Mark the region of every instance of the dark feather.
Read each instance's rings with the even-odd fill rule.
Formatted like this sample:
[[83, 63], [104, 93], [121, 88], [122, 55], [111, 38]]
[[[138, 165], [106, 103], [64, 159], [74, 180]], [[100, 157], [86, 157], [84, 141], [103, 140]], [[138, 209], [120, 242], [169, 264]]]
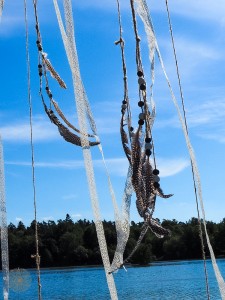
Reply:
[[[49, 118], [58, 128], [60, 134], [66, 141], [78, 146], [82, 146], [81, 142], [81, 138], [77, 135], [71, 132], [70, 131], [68, 128], [63, 125], [55, 115], [53, 111], [47, 109], [46, 105], [44, 105], [45, 109], [46, 112]], [[90, 142], [89, 140], [89, 146], [94, 146], [99, 144], [99, 142]]]

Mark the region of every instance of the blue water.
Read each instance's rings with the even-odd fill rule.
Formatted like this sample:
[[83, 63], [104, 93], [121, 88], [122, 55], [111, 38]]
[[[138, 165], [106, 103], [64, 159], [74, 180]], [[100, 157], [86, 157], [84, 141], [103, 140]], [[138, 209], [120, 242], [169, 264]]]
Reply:
[[[206, 293], [203, 264], [201, 261], [181, 261], [177, 262], [173, 262], [155, 263], [148, 267], [129, 267], [126, 272], [122, 269], [114, 276], [118, 292], [119, 300], [162, 300], [166, 299], [177, 300], [195, 300], [207, 299]], [[110, 299], [104, 272], [103, 268], [97, 267], [93, 268], [78, 268], [41, 270], [42, 293], [43, 300], [106, 300]], [[30, 287], [26, 292], [16, 293], [10, 290], [9, 300], [29, 300], [38, 299], [37, 294], [36, 274], [34, 270], [29, 270], [32, 278], [32, 282]], [[209, 284], [211, 300], [221, 300], [211, 263], [207, 260], [207, 264], [209, 279]], [[220, 259], [218, 264], [224, 278], [225, 278], [225, 260]], [[2, 287], [2, 282], [0, 282], [0, 290]]]

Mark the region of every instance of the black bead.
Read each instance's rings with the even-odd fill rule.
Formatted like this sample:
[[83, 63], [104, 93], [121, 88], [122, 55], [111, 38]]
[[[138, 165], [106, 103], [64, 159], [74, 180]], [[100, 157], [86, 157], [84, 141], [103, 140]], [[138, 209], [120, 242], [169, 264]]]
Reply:
[[153, 172], [154, 175], [159, 175], [159, 170], [158, 169], [154, 169]]
[[44, 88], [47, 90], [45, 91], [49, 91], [49, 87]]
[[50, 93], [49, 96], [51, 98], [54, 96]]
[[143, 107], [144, 106], [144, 102], [143, 101], [139, 101], [138, 104], [139, 107]]
[[133, 127], [130, 127], [130, 128], [131, 133], [134, 129]]
[[157, 182], [153, 182], [155, 183], [153, 184], [155, 188], [159, 188], [160, 186], [161, 185]]
[[152, 154], [151, 150], [150, 149], [146, 149], [145, 152], [146, 155], [149, 156]]
[[37, 39], [36, 44], [40, 44], [40, 41], [38, 40]]
[[139, 125], [143, 125], [144, 124], [144, 120], [140, 119], [138, 122]]
[[42, 65], [40, 64], [39, 63], [38, 68], [42, 68]]
[[145, 138], [145, 142], [148, 143], [150, 143], [152, 139], [150, 138]]
[[39, 51], [42, 51], [42, 47], [40, 45], [38, 48]]
[[141, 84], [140, 86], [140, 90], [146, 90], [146, 85], [145, 84]]
[[143, 76], [143, 72], [139, 70], [137, 73], [138, 76], [141, 77]]
[[127, 102], [128, 101], [124, 100], [123, 99], [122, 104], [127, 104]]
[[39, 76], [42, 76], [44, 74], [41, 72], [39, 72]]
[[38, 31], [39, 28], [37, 24], [35, 27]]

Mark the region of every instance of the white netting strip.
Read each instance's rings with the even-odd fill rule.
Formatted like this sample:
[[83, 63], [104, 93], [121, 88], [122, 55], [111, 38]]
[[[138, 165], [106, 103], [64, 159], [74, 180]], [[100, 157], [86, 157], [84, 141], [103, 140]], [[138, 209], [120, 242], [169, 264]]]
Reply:
[[[103, 161], [108, 180], [108, 183], [114, 209], [115, 220], [117, 235], [117, 251], [115, 252], [115, 256], [118, 257], [118, 251], [120, 258], [122, 257], [125, 249], [126, 243], [128, 239], [130, 230], [129, 222], [130, 204], [130, 199], [132, 194], [131, 179], [131, 171], [128, 171], [128, 173], [124, 192], [122, 212], [121, 216], [118, 208], [114, 191], [112, 185], [110, 177], [105, 161], [103, 150], [101, 144], [99, 144], [98, 147], [102, 156]], [[67, 38], [67, 34], [65, 31], [60, 12], [59, 8], [56, 1], [54, 1], [56, 13], [66, 52], [69, 59], [70, 66], [74, 66], [72, 70], [75, 70], [75, 67], [71, 58], [71, 51], [68, 42]], [[100, 141], [99, 140], [96, 126], [85, 91], [82, 84], [83, 90], [83, 95], [85, 100], [86, 106], [85, 106], [88, 119], [92, 130], [96, 137], [96, 140]], [[114, 267], [117, 260], [115, 257], [114, 262]], [[124, 213], [124, 208], [126, 208], [126, 213]], [[121, 264], [123, 259], [120, 259]], [[127, 204], [129, 206], [127, 209]]]
[[1, 249], [2, 263], [3, 285], [3, 294], [4, 300], [8, 300], [9, 290], [9, 266], [8, 247], [8, 237], [7, 216], [6, 212], [5, 193], [5, 185], [4, 168], [4, 164], [3, 149], [1, 139], [0, 137], [0, 216], [1, 238]]
[[113, 261], [111, 265], [111, 271], [117, 270], [123, 263], [123, 256], [130, 232], [130, 210], [131, 198], [133, 190], [132, 183], [131, 184], [132, 169], [133, 168], [129, 167], [126, 181], [125, 186], [122, 203], [122, 212], [119, 219], [118, 219], [116, 224], [117, 236], [117, 245]]
[[[87, 134], [87, 130], [88, 126], [86, 117], [87, 109], [86, 107], [87, 103], [87, 98], [83, 86], [80, 74], [79, 65], [75, 41], [74, 33], [74, 29], [71, 0], [63, 0], [66, 26], [66, 33], [64, 28], [57, 1], [53, 0], [60, 28], [71, 70], [73, 79], [74, 91], [77, 110], [78, 118], [79, 125], [81, 132]], [[87, 138], [83, 135], [81, 135], [81, 140], [83, 151], [84, 160], [90, 194], [94, 217], [97, 235], [100, 249], [104, 266], [109, 289], [111, 297], [111, 299], [118, 299], [115, 285], [113, 276], [110, 272], [110, 262], [109, 260], [107, 246], [105, 238], [103, 225], [101, 219], [97, 193], [94, 172], [91, 154]]]
[[[221, 297], [224, 300], [225, 300], [225, 283], [217, 264], [212, 246], [211, 245], [206, 226], [206, 222], [204, 206], [202, 193], [201, 182], [200, 176], [193, 148], [186, 128], [185, 123], [175, 96], [174, 94], [168, 77], [166, 71], [156, 39], [155, 40], [155, 44], [158, 57], [163, 71], [168, 84], [172, 99], [178, 114], [179, 120], [180, 120], [184, 135], [189, 153], [190, 157], [193, 167], [194, 175], [196, 180], [197, 186], [198, 196], [200, 201], [200, 205], [202, 214], [204, 227], [207, 243], [209, 249], [213, 267], [220, 291]], [[147, 35], [151, 35], [154, 34], [153, 30], [153, 26], [148, 12], [147, 5], [145, 0], [135, 0], [137, 4], [137, 11], [141, 18], [144, 24]]]
[[0, 21], [1, 19], [2, 13], [4, 4], [4, 0], [0, 0]]

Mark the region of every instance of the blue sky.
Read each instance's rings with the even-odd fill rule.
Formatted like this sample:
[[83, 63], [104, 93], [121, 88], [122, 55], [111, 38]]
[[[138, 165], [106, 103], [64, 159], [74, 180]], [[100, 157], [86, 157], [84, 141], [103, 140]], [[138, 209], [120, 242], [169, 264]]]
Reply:
[[[190, 134], [200, 171], [207, 220], [220, 221], [225, 217], [224, 184], [225, 162], [224, 158], [225, 138], [225, 57], [225, 20], [224, 13], [225, 5], [223, 1], [193, 1], [170, 1], [171, 14], [185, 100]], [[120, 109], [123, 92], [120, 51], [114, 44], [119, 36], [117, 20], [116, 1], [108, 0], [103, 6], [101, 0], [74, 1], [74, 14], [77, 45], [82, 77], [96, 121], [118, 202], [120, 205], [128, 165], [121, 146], [119, 131]], [[20, 219], [27, 225], [33, 218], [33, 206], [29, 128], [29, 110], [27, 96], [24, 17], [23, 2], [6, 1], [0, 25], [1, 74], [0, 131], [3, 140], [5, 163], [6, 194], [8, 221], [16, 224]], [[64, 219], [67, 212], [75, 220], [80, 218], [93, 219], [81, 149], [65, 142], [59, 135], [56, 127], [50, 123], [45, 114], [38, 94], [37, 57], [33, 10], [29, 3], [28, 12], [31, 67], [31, 81], [33, 108], [33, 121], [36, 173], [38, 220]], [[161, 174], [161, 185], [165, 193], [174, 193], [173, 197], [167, 200], [159, 198], [156, 205], [155, 216], [161, 219], [174, 219], [185, 221], [196, 214], [195, 202], [189, 158], [181, 128], [163, 75], [157, 60], [156, 67], [155, 100], [157, 108], [157, 114], [153, 132], [156, 150], [156, 157]], [[54, 66], [69, 87], [66, 91], [60, 89], [51, 78], [50, 84], [54, 97], [72, 124], [78, 125], [75, 107], [71, 77], [55, 15], [52, 1], [38, 0], [40, 24], [44, 48]], [[175, 93], [179, 101], [179, 93], [164, 1], [148, 1], [161, 53]], [[121, 1], [129, 85], [129, 92], [134, 118], [137, 113], [137, 86], [136, 79], [134, 38], [128, 1]], [[102, 218], [114, 220], [113, 210], [108, 190], [106, 177], [98, 150], [93, 148], [93, 154]], [[140, 20], [138, 20], [145, 73], [149, 76], [150, 70], [146, 37]], [[136, 221], [140, 220], [135, 207], [135, 197], [132, 197], [131, 219]]]

